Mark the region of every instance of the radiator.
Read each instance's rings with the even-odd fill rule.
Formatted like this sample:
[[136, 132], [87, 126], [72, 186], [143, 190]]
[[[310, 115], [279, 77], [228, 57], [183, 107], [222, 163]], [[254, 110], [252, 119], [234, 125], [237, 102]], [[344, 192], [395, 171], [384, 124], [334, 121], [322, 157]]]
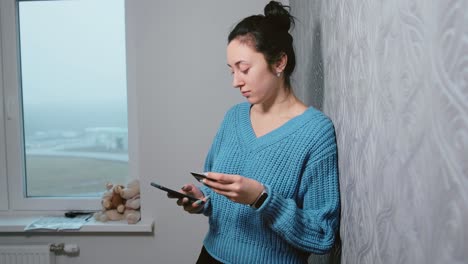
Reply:
[[55, 264], [55, 253], [51, 251], [51, 245], [45, 244], [40, 245], [0, 245], [0, 264]]

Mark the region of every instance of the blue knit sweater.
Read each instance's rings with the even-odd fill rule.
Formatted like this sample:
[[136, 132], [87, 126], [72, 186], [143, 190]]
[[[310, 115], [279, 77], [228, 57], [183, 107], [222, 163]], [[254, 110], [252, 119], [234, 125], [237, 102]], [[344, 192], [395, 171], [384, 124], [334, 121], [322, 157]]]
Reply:
[[336, 146], [334, 129], [330, 120], [319, 111], [310, 107], [303, 114], [292, 119], [282, 126], [263, 136], [257, 138], [252, 128], [250, 120], [250, 103], [240, 103], [227, 112], [206, 159], [205, 171], [209, 171], [232, 174], [237, 174], [254, 179], [265, 185], [269, 195], [267, 199], [258, 210], [245, 205], [233, 202], [204, 186], [201, 190], [212, 198], [205, 205], [203, 213], [209, 217], [209, 230], [204, 241], [207, 251], [215, 258], [224, 263], [272, 264], [299, 263], [307, 263], [308, 253], [324, 254], [332, 247], [339, 224], [339, 189]]

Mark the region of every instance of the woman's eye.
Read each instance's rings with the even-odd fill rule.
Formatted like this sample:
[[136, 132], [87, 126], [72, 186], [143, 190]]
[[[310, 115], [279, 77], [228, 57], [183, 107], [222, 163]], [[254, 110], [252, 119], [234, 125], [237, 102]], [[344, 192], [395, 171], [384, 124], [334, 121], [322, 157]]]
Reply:
[[249, 68], [245, 69], [241, 70], [241, 71], [243, 74], [247, 74], [249, 70]]

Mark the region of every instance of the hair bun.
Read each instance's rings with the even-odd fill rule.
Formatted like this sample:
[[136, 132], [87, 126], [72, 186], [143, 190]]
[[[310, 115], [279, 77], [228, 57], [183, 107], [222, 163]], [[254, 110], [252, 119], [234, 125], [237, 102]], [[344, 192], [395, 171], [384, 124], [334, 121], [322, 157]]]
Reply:
[[294, 20], [293, 15], [292, 17], [287, 9], [286, 11], [286, 7], [289, 9], [289, 6], [284, 6], [279, 2], [275, 1], [271, 1], [264, 7], [264, 12], [266, 19], [270, 20], [278, 29], [278, 30], [282, 30], [289, 31], [291, 24], [294, 24]]

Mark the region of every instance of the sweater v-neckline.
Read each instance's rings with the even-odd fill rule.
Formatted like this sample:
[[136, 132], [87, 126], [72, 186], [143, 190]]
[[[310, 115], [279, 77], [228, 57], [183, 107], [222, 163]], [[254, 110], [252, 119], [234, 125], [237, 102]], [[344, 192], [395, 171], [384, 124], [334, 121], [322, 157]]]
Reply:
[[252, 125], [250, 113], [251, 107], [252, 105], [247, 102], [241, 105], [241, 108], [238, 117], [238, 121], [240, 125], [239, 133], [241, 137], [248, 147], [255, 147], [260, 146], [264, 144], [270, 144], [275, 142], [281, 139], [295, 131], [306, 123], [305, 121], [313, 112], [313, 108], [309, 107], [301, 114], [290, 119], [280, 126], [261, 136], [257, 137]]

